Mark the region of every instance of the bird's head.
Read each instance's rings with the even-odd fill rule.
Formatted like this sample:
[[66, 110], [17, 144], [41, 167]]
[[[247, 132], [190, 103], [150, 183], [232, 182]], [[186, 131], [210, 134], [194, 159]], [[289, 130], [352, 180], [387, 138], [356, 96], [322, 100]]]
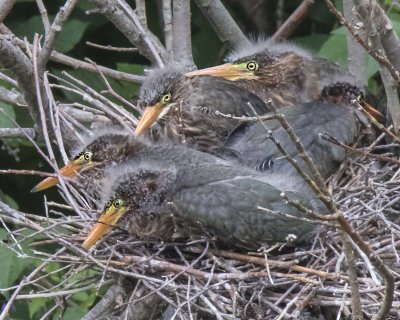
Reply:
[[[85, 144], [78, 149], [80, 150], [74, 154], [76, 154], [69, 162], [69, 163], [60, 169], [60, 173], [63, 177], [70, 178], [74, 178], [79, 173], [91, 170], [92, 168], [101, 166], [103, 167], [113, 161], [117, 161], [125, 155], [126, 151], [126, 147], [130, 138], [128, 132], [112, 130], [107, 130], [107, 131], [95, 133], [93, 137], [89, 138]], [[57, 185], [59, 182], [58, 178], [54, 177], [50, 177], [43, 180], [32, 189], [31, 192], [36, 192], [44, 190]]]
[[[118, 225], [128, 229], [135, 236], [139, 238], [144, 238], [161, 239], [167, 235], [159, 233], [164, 232], [171, 226], [171, 216], [166, 208], [166, 204], [173, 189], [172, 185], [176, 177], [174, 169], [159, 169], [150, 164], [136, 166], [136, 164], [128, 163], [109, 170], [105, 178], [103, 197], [104, 208], [98, 220], [92, 228], [85, 240], [83, 244], [84, 248], [89, 249], [100, 239]], [[169, 224], [169, 226], [164, 226], [161, 224]]]
[[304, 60], [309, 58], [308, 54], [296, 46], [287, 44], [286, 45], [278, 44], [271, 40], [265, 41], [256, 41], [245, 47], [241, 46], [231, 53], [227, 58], [227, 63], [213, 67], [186, 73], [187, 77], [202, 76], [215, 76], [222, 77], [231, 81], [259, 81], [268, 86], [273, 86], [281, 84], [283, 79], [289, 79], [291, 74], [297, 74]]
[[351, 104], [356, 101], [372, 116], [377, 120], [381, 120], [384, 118], [383, 114], [374, 107], [369, 104], [366, 100], [366, 96], [361, 88], [358, 87], [347, 82], [338, 81], [324, 87], [321, 93], [321, 99], [332, 102], [336, 104]]
[[142, 85], [140, 92], [140, 99], [142, 103], [147, 106], [143, 112], [139, 123], [135, 131], [136, 135], [140, 135], [144, 133], [145, 130], [158, 120], [166, 116], [172, 107], [181, 101], [182, 88], [184, 80], [184, 73], [183, 69], [176, 67], [167, 68], [155, 70], [151, 72]]

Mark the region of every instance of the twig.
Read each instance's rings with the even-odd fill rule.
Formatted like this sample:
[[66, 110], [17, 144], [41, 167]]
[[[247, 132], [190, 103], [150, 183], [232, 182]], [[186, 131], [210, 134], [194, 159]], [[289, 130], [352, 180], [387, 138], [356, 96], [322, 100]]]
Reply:
[[351, 289], [352, 311], [352, 319], [357, 320], [363, 320], [363, 315], [362, 311], [360, 293], [359, 284], [357, 278], [357, 270], [352, 243], [348, 235], [342, 232], [340, 232], [343, 244], [343, 251], [346, 258], [348, 270], [350, 289]]
[[59, 254], [60, 254], [66, 250], [66, 248], [62, 248], [56, 252], [51, 258], [49, 258], [32, 271], [27, 277], [22, 280], [17, 288], [9, 299], [7, 303], [2, 309], [2, 311], [0, 315], [0, 320], [4, 320], [8, 318], [8, 314], [12, 306], [14, 301], [26, 283], [30, 281], [37, 274], [44, 268], [47, 266], [48, 262], [52, 261]]
[[130, 52], [130, 53], [139, 51], [136, 49], [138, 48], [128, 48], [116, 47], [109, 45], [101, 45], [86, 41], [85, 44], [92, 47], [109, 51], [122, 52]]
[[271, 39], [279, 41], [279, 40], [283, 40], [288, 38], [302, 21], [304, 20], [311, 8], [315, 2], [314, 0], [303, 0], [301, 4], [298, 7], [280, 27], [273, 35]]
[[352, 153], [379, 160], [385, 162], [393, 163], [399, 165], [400, 165], [400, 160], [399, 160], [381, 155], [377, 154], [373, 154], [363, 150], [353, 148], [353, 147], [348, 146], [342, 142], [333, 137], [328, 134], [324, 133], [325, 134], [321, 134], [321, 138], [325, 140], [335, 144], [347, 150]]
[[377, 61], [385, 66], [398, 84], [400, 81], [400, 74], [390, 62], [385, 55], [380, 55], [364, 41], [351, 24], [346, 20], [341, 12], [336, 9], [330, 0], [325, 0], [330, 10], [336, 17], [340, 23], [344, 25], [357, 41], [368, 53], [370, 55]]
[[2, 0], [4, 1], [0, 1], [0, 23], [4, 22], [3, 21], [8, 15], [11, 11], [16, 2], [16, 0]]
[[0, 138], [26, 138], [26, 136], [28, 136], [32, 139], [35, 139], [36, 134], [34, 129], [32, 128], [1, 128], [0, 131]]
[[164, 62], [169, 61], [170, 57], [163, 46], [153, 34], [149, 31], [144, 29], [136, 15], [126, 2], [121, 0], [114, 1], [110, 0], [90, 0], [106, 18], [110, 20], [116, 27], [139, 51], [143, 55], [155, 64], [159, 66], [163, 66]]
[[76, 4], [78, 0], [67, 0], [64, 6], [60, 8], [60, 10], [57, 14], [54, 20], [48, 33], [46, 33], [43, 47], [39, 54], [38, 59], [38, 72], [40, 76], [44, 73], [48, 61], [53, 50], [56, 39], [58, 35], [61, 31], [64, 24], [68, 18]]

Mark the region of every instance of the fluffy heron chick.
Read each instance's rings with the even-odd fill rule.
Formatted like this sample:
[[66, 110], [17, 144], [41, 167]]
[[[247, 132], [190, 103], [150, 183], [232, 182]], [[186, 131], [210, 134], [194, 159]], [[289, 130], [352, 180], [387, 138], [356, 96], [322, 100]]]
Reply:
[[[60, 175], [67, 178], [71, 178], [83, 186], [89, 194], [93, 194], [94, 190], [98, 188], [98, 183], [101, 181], [105, 167], [117, 164], [123, 162], [129, 155], [132, 151], [132, 140], [133, 134], [123, 129], [110, 128], [97, 131], [91, 136], [87, 137], [83, 144], [76, 147], [73, 152], [74, 156], [71, 159], [68, 164], [60, 169]], [[50, 177], [43, 180], [32, 189], [31, 192], [38, 192], [54, 186], [59, 183], [59, 179], [55, 177]]]
[[316, 225], [296, 218], [303, 218], [304, 214], [286, 202], [282, 197], [282, 191], [290, 198], [313, 210], [324, 212], [316, 198], [310, 194], [304, 183], [293, 177], [279, 174], [267, 177], [260, 173], [221, 160], [211, 155], [179, 146], [170, 146], [178, 159], [193, 153], [193, 158], [204, 159], [195, 163], [189, 161], [179, 162], [165, 161], [161, 152], [159, 160], [143, 162], [143, 160], [130, 162], [121, 167], [112, 168], [106, 178], [107, 184], [103, 193], [105, 208], [83, 244], [84, 248], [89, 248], [115, 225], [119, 225], [129, 230], [135, 237], [168, 240], [174, 228], [174, 219], [178, 219], [185, 230], [200, 224], [203, 230], [208, 230], [226, 245], [253, 248], [264, 243], [268, 244], [285, 241], [291, 236], [298, 242], [312, 238], [315, 233]]
[[[324, 178], [328, 177], [338, 168], [340, 163], [345, 157], [346, 151], [341, 147], [323, 139], [322, 134], [327, 134], [346, 144], [350, 145], [358, 140], [361, 133], [362, 125], [368, 120], [357, 109], [353, 104], [353, 100], [358, 100], [368, 112], [375, 116], [379, 117], [380, 113], [364, 101], [364, 95], [361, 89], [348, 83], [342, 82], [336, 82], [323, 89], [319, 98], [311, 102], [303, 103], [295, 107], [281, 108], [279, 111], [292, 128]], [[267, 127], [270, 132], [290, 156], [296, 159], [301, 168], [308, 171], [307, 167], [299, 155], [298, 150], [286, 131], [278, 120], [266, 120], [258, 123], [239, 125], [228, 138], [224, 147], [232, 151], [242, 164], [264, 171], [283, 172], [296, 172], [293, 166], [284, 158], [266, 130]]]
[[201, 76], [188, 78], [184, 76], [184, 70], [178, 67], [172, 66], [162, 69], [154, 70], [146, 79], [141, 88], [140, 99], [147, 107], [144, 111], [136, 131], [137, 136], [141, 134], [154, 123], [158, 122], [160, 129], [158, 133], [163, 137], [175, 143], [186, 144], [202, 151], [211, 152], [221, 146], [225, 139], [238, 122], [234, 120], [215, 115], [219, 112], [239, 116], [253, 116], [257, 114], [264, 114], [270, 110], [260, 98], [248, 91], [238, 87], [233, 83], [222, 78]]
[[341, 70], [337, 65], [319, 57], [314, 56], [310, 53], [296, 45], [288, 42], [276, 42], [270, 39], [253, 41], [249, 46], [248, 44], [240, 46], [227, 56], [227, 63], [217, 66], [201, 70], [193, 71], [186, 74], [188, 77], [203, 75], [222, 77], [251, 92], [259, 96], [262, 100], [271, 99], [276, 107], [294, 106], [298, 103], [312, 100], [317, 98], [326, 80], [336, 74], [340, 74]]

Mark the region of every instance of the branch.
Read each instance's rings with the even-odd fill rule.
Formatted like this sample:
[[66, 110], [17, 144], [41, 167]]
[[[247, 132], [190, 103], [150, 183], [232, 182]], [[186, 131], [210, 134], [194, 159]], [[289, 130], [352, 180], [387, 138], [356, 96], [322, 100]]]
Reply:
[[304, 0], [298, 7], [280, 27], [274, 34], [271, 38], [276, 41], [287, 39], [304, 19], [307, 15], [311, 8], [315, 2], [314, 0]]
[[[346, 36], [347, 40], [348, 54], [348, 69], [351, 75], [353, 75], [357, 82], [358, 86], [363, 86], [367, 85], [368, 79], [367, 74], [367, 70], [368, 56], [364, 49], [354, 38], [348, 30]], [[353, 10], [353, 0], [343, 0], [343, 6], [344, 16], [346, 20], [354, 26], [361, 23], [358, 17], [355, 16]], [[364, 33], [360, 28], [359, 32], [360, 36], [364, 38]]]
[[168, 53], [172, 56], [174, 55], [173, 46], [174, 41], [173, 28], [172, 12], [171, 5], [171, 0], [162, 0], [162, 13], [164, 29], [164, 36], [166, 49]]
[[34, 139], [36, 134], [35, 135], [35, 130], [32, 128], [1, 128], [0, 131], [0, 138], [26, 138], [26, 136], [28, 136], [32, 139]]
[[123, 286], [117, 285], [111, 285], [108, 289], [104, 296], [81, 320], [93, 320], [101, 318], [115, 310], [116, 301], [120, 300], [120, 296], [126, 294], [126, 291]]
[[247, 38], [240, 29], [227, 10], [223, 5], [220, 0], [195, 0], [198, 6], [211, 25], [222, 42], [230, 48], [234, 48], [239, 45], [249, 44], [249, 40]]
[[16, 0], [0, 0], [0, 22], [1, 24], [8, 15], [12, 9], [16, 2]]
[[72, 11], [78, 0], [67, 0], [64, 6], [60, 8], [60, 10], [57, 14], [50, 28], [49, 32], [45, 35], [45, 39], [43, 47], [39, 54], [38, 59], [38, 71], [40, 78], [45, 71], [47, 63], [53, 50], [56, 39], [58, 35], [61, 31], [64, 23], [65, 23]]
[[26, 108], [26, 104], [24, 98], [22, 94], [15, 90], [9, 90], [3, 87], [0, 87], [0, 101], [2, 101], [8, 104], [16, 106], [25, 106]]
[[0, 65], [11, 70], [14, 74], [20, 89], [28, 106], [29, 112], [35, 123], [39, 123], [39, 110], [36, 96], [35, 81], [33, 73], [33, 67], [31, 62], [21, 49], [17, 47], [10, 37], [0, 35]]
[[180, 64], [185, 66], [186, 70], [192, 70], [196, 69], [193, 59], [192, 54], [190, 18], [191, 13], [190, 10], [190, 0], [173, 0], [173, 37], [174, 41], [173, 43], [174, 61]]
[[[383, 47], [387, 57], [397, 70], [400, 71], [400, 42], [391, 22], [380, 5], [375, 1], [377, 0], [367, 1], [363, 0], [364, 8], [369, 4], [373, 7], [370, 8], [373, 19], [375, 26], [380, 38]], [[357, 0], [358, 4], [361, 0]]]
[[135, 11], [138, 18], [143, 27], [146, 29], [148, 28], [147, 25], [146, 9], [145, 0], [135, 0], [136, 8], [135, 6]]
[[[156, 37], [148, 30], [141, 25], [139, 19], [130, 7], [122, 0], [115, 1], [111, 0], [88, 0], [94, 4], [105, 17], [111, 21], [114, 25], [131, 43], [137, 47], [140, 53], [151, 61], [152, 63], [162, 67], [164, 63], [170, 60], [170, 56]], [[91, 12], [87, 12], [88, 15]]]
[[[331, 0], [325, 0], [326, 3], [329, 9], [336, 17], [339, 22], [344, 25], [357, 41], [368, 53], [370, 55], [379, 63], [383, 64], [390, 72], [393, 77], [397, 83], [400, 83], [400, 76], [399, 72], [398, 72], [387, 58], [386, 55], [382, 55], [383, 52], [379, 53], [373, 49], [375, 48], [370, 47], [368, 43], [363, 40], [356, 29], [346, 20], [341, 12], [336, 9]], [[353, 0], [355, 4], [361, 0]]]
[[[126, 81], [136, 83], [142, 83], [144, 78], [143, 76], [140, 76], [115, 70], [101, 66], [94, 67], [92, 64], [70, 57], [53, 50], [50, 56], [50, 60], [55, 62], [69, 66], [75, 69], [81, 69], [86, 70], [92, 72], [98, 73], [98, 69], [105, 75], [114, 79]], [[22, 49], [26, 49], [27, 42], [16, 37], [14, 35], [7, 27], [0, 23], [0, 33], [12, 37], [12, 42]], [[29, 44], [29, 49], [32, 50], [32, 46], [33, 45]]]
[[[389, 68], [387, 71], [384, 66], [380, 64], [379, 69], [385, 89], [387, 98], [387, 107], [396, 133], [400, 132], [400, 103], [398, 95], [397, 85], [399, 84], [399, 79], [394, 77], [392, 72]], [[393, 50], [393, 47], [386, 47], [383, 46], [383, 41], [385, 40], [387, 46], [389, 45], [387, 39], [382, 39], [381, 35], [377, 31], [374, 23], [369, 18], [369, 12], [366, 7], [366, 3], [361, 0], [354, 0], [357, 9], [363, 21], [364, 25], [370, 29], [369, 36], [373, 48], [375, 52], [382, 53], [388, 60], [387, 51], [385, 50]], [[397, 78], [399, 76], [400, 64], [396, 67], [395, 63], [400, 63], [397, 59], [393, 61], [389, 59], [390, 64], [396, 71]], [[398, 46], [399, 41], [396, 35], [388, 35]], [[371, 8], [376, 11], [376, 6], [376, 5]], [[389, 70], [393, 77], [393, 79], [389, 74]], [[389, 22], [388, 28], [392, 27]], [[388, 34], [392, 34], [390, 31]], [[395, 46], [394, 42], [392, 46]]]
[[351, 292], [352, 310], [352, 320], [364, 320], [363, 316], [361, 304], [360, 291], [359, 284], [357, 278], [357, 267], [354, 253], [353, 249], [353, 245], [348, 235], [344, 232], [340, 232], [341, 237], [343, 244], [343, 250], [347, 262], [348, 270], [347, 272], [349, 276], [349, 280]]

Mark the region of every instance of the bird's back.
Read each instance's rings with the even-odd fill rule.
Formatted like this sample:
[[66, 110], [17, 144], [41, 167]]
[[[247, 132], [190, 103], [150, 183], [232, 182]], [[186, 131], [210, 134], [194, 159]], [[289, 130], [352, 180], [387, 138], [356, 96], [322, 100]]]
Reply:
[[[285, 115], [285, 119], [292, 127], [307, 151], [311, 156], [324, 178], [328, 177], [337, 166], [344, 158], [345, 152], [342, 148], [324, 140], [319, 136], [325, 132], [346, 144], [352, 143], [358, 133], [358, 121], [356, 110], [352, 107], [318, 101], [314, 101], [292, 108], [286, 108], [280, 109], [279, 113]], [[266, 128], [270, 129], [273, 135], [280, 143], [289, 155], [299, 160], [298, 151], [286, 131], [277, 120], [268, 120], [245, 127], [242, 131], [240, 127], [229, 136], [224, 147], [231, 149], [236, 153], [239, 161], [244, 164], [253, 168], [262, 167], [263, 162], [273, 160], [273, 172], [282, 172], [295, 170], [282, 156], [275, 144], [269, 137]], [[304, 165], [300, 159], [300, 164], [304, 169]]]
[[[294, 235], [297, 242], [308, 240], [315, 236], [316, 224], [298, 220], [298, 218], [305, 218], [304, 214], [285, 202], [282, 196], [282, 191], [292, 200], [296, 200], [306, 207], [320, 213], [326, 213], [321, 205], [311, 193], [292, 189], [293, 176], [274, 175], [268, 179], [263, 175], [248, 171], [244, 168], [221, 166], [206, 166], [191, 169], [185, 184], [180, 183], [173, 197], [173, 202], [181, 216], [192, 221], [198, 221], [215, 235], [220, 240], [226, 244], [242, 247], [253, 248], [263, 244], [273, 244], [277, 242], [285, 242], [289, 235]], [[297, 188], [306, 190], [306, 187], [297, 185]]]

